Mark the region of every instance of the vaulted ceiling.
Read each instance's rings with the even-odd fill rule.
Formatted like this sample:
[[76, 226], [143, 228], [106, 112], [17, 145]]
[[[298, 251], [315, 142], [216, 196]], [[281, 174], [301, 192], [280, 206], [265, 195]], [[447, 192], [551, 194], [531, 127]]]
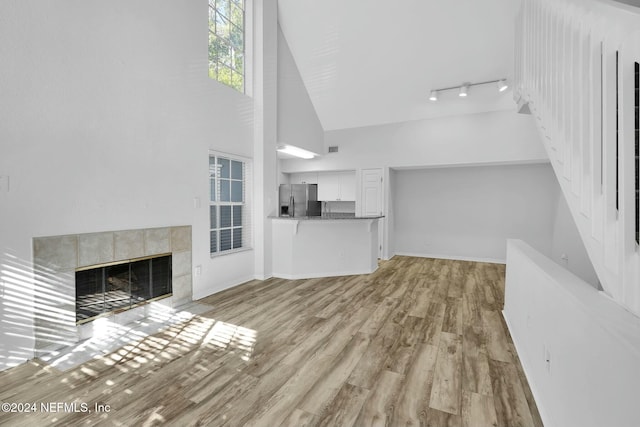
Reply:
[[510, 82], [513, 76], [515, 17], [521, 0], [305, 0], [279, 0], [279, 22], [324, 130], [331, 130], [514, 108], [511, 90], [500, 93], [491, 85], [472, 87], [466, 99], [459, 98], [454, 90], [442, 94], [438, 103], [428, 101], [429, 90], [459, 85], [464, 82], [479, 82], [506, 77]]

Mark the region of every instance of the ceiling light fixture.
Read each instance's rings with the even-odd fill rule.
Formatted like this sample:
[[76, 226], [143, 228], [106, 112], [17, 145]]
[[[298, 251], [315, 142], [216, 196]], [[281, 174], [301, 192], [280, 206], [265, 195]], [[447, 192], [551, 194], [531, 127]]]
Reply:
[[497, 84], [498, 92], [505, 92], [508, 88], [507, 80], [503, 78], [504, 79], [499, 79], [475, 83], [467, 82], [463, 83], [459, 86], [455, 86], [442, 88], [431, 90], [429, 100], [433, 101], [437, 101], [440, 93], [441, 92], [453, 90], [457, 90], [459, 91], [458, 95], [461, 97], [468, 97], [468, 92], [470, 87], [489, 84]]
[[277, 147], [277, 151], [297, 157], [304, 159], [310, 159], [315, 158], [316, 154], [307, 150], [297, 147], [289, 145], [282, 145]]
[[467, 97], [468, 93], [469, 83], [466, 83], [461, 86], [460, 87], [459, 93], [459, 97]]

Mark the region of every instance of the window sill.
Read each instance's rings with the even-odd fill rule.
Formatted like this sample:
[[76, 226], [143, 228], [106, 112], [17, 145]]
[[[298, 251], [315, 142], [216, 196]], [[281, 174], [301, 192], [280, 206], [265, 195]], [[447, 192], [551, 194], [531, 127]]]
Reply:
[[213, 258], [218, 258], [226, 255], [230, 255], [239, 253], [243, 252], [252, 251], [253, 249], [252, 247], [249, 247], [245, 248], [240, 248], [226, 251], [222, 252], [210, 253], [210, 258], [215, 259]]

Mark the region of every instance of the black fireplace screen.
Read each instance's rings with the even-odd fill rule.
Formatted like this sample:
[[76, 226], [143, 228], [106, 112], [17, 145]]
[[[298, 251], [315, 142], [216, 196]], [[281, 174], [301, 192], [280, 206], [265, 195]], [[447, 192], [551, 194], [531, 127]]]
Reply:
[[82, 322], [102, 314], [118, 310], [123, 310], [145, 301], [169, 295], [172, 293], [171, 272], [171, 254], [157, 257], [131, 260], [113, 265], [100, 266], [76, 271], [76, 322]]

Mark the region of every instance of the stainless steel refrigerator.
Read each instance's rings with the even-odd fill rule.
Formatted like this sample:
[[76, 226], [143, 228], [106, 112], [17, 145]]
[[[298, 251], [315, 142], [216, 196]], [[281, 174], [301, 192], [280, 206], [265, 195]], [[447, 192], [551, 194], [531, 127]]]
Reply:
[[299, 217], [310, 216], [321, 216], [321, 202], [317, 201], [317, 184], [281, 184], [279, 188], [279, 216]]

